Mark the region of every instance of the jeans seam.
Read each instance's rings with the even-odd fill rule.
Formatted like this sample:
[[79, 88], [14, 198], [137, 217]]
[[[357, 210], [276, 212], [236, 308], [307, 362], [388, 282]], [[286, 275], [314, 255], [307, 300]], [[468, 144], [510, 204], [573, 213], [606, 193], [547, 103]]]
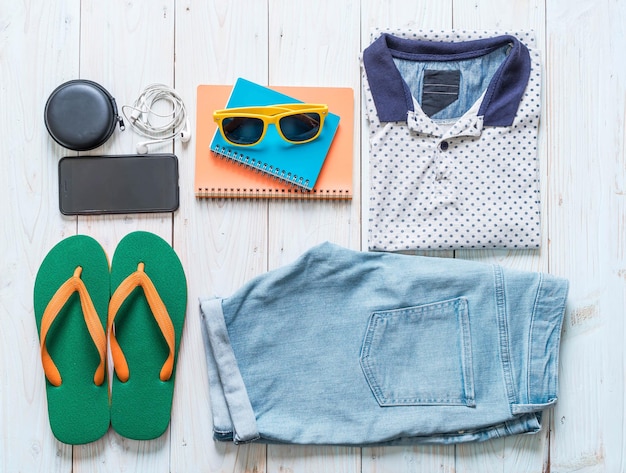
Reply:
[[535, 319], [540, 296], [542, 291], [544, 279], [542, 274], [539, 274], [539, 282], [537, 286], [537, 290], [533, 307], [530, 324], [528, 342], [528, 353], [526, 374], [527, 394], [526, 404], [532, 404], [531, 381], [531, 374], [533, 370], [532, 361], [533, 363], [533, 332], [535, 324]]
[[[561, 313], [560, 320], [558, 327], [556, 346], [560, 347], [562, 332], [567, 301], [567, 291], [570, 283], [566, 282], [566, 288], [565, 293], [559, 305]], [[554, 400], [558, 397], [559, 384], [558, 369], [560, 361], [560, 349], [555, 349], [554, 373]]]
[[461, 347], [462, 355], [461, 359], [463, 376], [464, 376], [465, 399], [466, 403], [469, 407], [475, 407], [476, 403], [475, 396], [475, 390], [473, 372], [473, 364], [472, 343], [469, 316], [469, 310], [466, 299], [463, 299], [462, 307], [458, 307], [459, 321], [458, 320], [462, 335], [462, 342]]
[[[361, 348], [359, 362], [366, 381], [370, 388], [380, 407], [431, 405], [442, 405], [476, 407], [474, 383], [470, 325], [468, 304], [466, 298], [460, 297], [455, 299], [417, 306], [377, 311], [371, 314]], [[393, 396], [390, 392], [388, 385], [381, 383], [379, 375], [375, 369], [377, 362], [373, 359], [372, 346], [374, 339], [380, 340], [381, 336], [377, 333], [383, 320], [395, 315], [404, 317], [417, 314], [422, 315], [438, 308], [452, 307], [456, 316], [456, 323], [460, 332], [459, 339], [459, 366], [461, 377], [459, 387], [463, 393], [457, 397], [436, 396], [428, 397], [418, 395], [401, 397]]]
[[494, 264], [494, 277], [496, 305], [496, 314], [498, 326], [500, 355], [501, 359], [504, 379], [507, 396], [510, 406], [516, 403], [516, 392], [513, 380], [509, 342], [506, 306], [506, 297], [504, 285], [504, 277], [502, 268]]

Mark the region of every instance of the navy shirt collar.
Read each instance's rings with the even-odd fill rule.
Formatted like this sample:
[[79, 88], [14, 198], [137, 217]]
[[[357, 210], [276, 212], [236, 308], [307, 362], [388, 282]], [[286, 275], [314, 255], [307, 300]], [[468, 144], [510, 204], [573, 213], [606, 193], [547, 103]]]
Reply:
[[384, 33], [363, 51], [363, 63], [380, 122], [406, 121], [408, 111], [413, 111], [413, 102], [411, 92], [393, 62], [393, 57], [419, 61], [433, 61], [469, 59], [481, 56], [507, 44], [511, 46], [509, 54], [494, 75], [486, 92], [478, 114], [484, 117], [484, 126], [512, 126], [520, 102], [529, 79], [531, 63], [528, 49], [515, 36], [505, 35], [491, 38], [459, 42], [437, 42], [403, 39]]

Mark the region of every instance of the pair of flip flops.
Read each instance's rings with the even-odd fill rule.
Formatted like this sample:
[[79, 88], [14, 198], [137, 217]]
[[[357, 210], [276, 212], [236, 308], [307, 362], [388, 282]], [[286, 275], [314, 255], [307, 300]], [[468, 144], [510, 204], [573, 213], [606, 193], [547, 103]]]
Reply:
[[[45, 376], [49, 418], [51, 429], [57, 439], [67, 444], [82, 444], [94, 441], [103, 436], [111, 425], [118, 434], [131, 439], [144, 440], [158, 438], [169, 426], [178, 351], [186, 312], [187, 284], [181, 263], [171, 246], [158, 236], [147, 232], [133, 232], [122, 239], [115, 250], [110, 267], [107, 256], [99, 243], [91, 237], [80, 235], [69, 237], [52, 248], [40, 266], [34, 285], [34, 306]], [[107, 353], [112, 357], [114, 373], [109, 385], [107, 369]]]

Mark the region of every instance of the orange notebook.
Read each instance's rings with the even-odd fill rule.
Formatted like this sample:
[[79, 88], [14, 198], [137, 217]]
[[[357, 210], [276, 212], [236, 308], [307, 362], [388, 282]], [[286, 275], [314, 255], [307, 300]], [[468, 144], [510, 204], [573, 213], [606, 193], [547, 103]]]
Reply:
[[197, 91], [196, 156], [195, 169], [195, 194], [197, 198], [280, 198], [303, 199], [352, 199], [353, 136], [354, 108], [353, 90], [349, 88], [317, 87], [300, 87], [286, 86], [269, 88], [306, 102], [328, 104], [330, 112], [340, 116], [340, 122], [316, 183], [311, 191], [284, 182], [240, 164], [235, 163], [211, 151], [210, 146], [217, 129], [212, 117], [214, 110], [224, 108], [229, 99], [233, 87], [224, 85], [199, 85]]

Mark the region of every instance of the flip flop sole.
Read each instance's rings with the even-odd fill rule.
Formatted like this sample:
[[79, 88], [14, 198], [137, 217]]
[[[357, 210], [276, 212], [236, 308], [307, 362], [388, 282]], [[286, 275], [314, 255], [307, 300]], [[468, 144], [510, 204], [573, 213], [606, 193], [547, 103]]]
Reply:
[[146, 232], [132, 232], [122, 239], [115, 250], [111, 267], [111, 287], [113, 293], [123, 280], [136, 271], [139, 263], [144, 262], [146, 273], [152, 281], [167, 309], [175, 330], [175, 348], [174, 371], [169, 381], [160, 381], [159, 374], [169, 352], [166, 342], [148, 305], [142, 289], [136, 288], [121, 306], [115, 319], [115, 335], [128, 364], [130, 376], [126, 382], [120, 381], [114, 373], [112, 377], [111, 424], [116, 432], [125, 437], [138, 440], [155, 439], [164, 433], [170, 423], [177, 356], [186, 313], [187, 295], [187, 284], [181, 263], [171, 246], [159, 236]]
[[[46, 346], [61, 375], [62, 383], [57, 388], [46, 379], [46, 389], [50, 427], [57, 440], [69, 444], [83, 444], [97, 440], [107, 432], [110, 423], [107, 379], [99, 387], [93, 382], [94, 374], [99, 362], [99, 355], [86, 326], [78, 294], [74, 293], [62, 308], [49, 330], [46, 339]], [[34, 309], [38, 332], [41, 333], [41, 321], [47, 305], [60, 286], [72, 276], [77, 266], [82, 266], [81, 277], [94, 304], [104, 330], [106, 326], [107, 311], [110, 292], [108, 259], [103, 249], [97, 241], [85, 235], [76, 235], [63, 240], [51, 249], [40, 265], [34, 284]]]

